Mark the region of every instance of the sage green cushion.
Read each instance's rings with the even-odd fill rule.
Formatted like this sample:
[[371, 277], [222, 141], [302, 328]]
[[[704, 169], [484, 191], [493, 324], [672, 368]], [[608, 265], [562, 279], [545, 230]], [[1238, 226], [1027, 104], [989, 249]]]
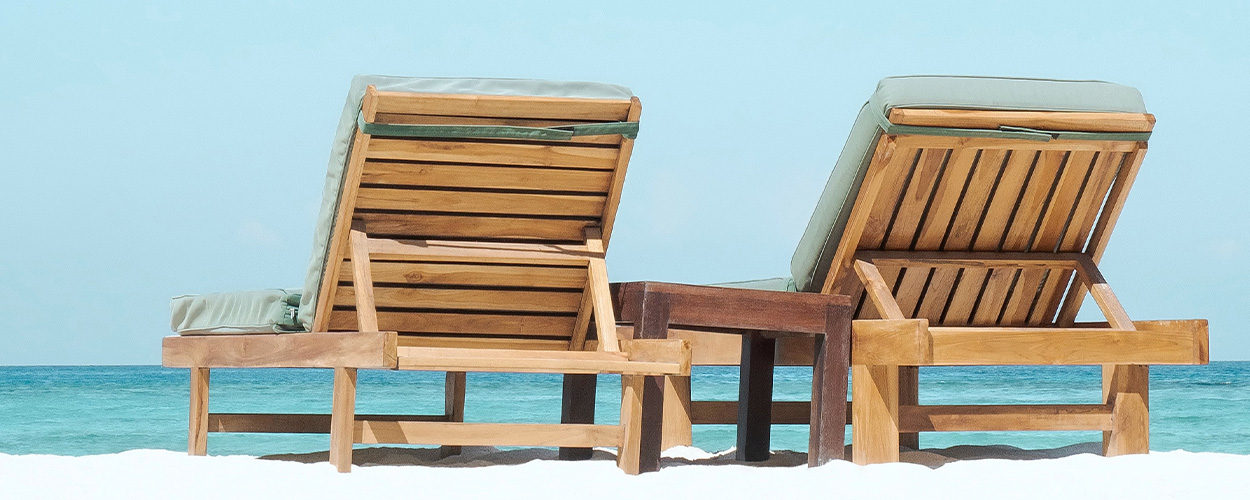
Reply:
[[187, 295], [174, 297], [171, 302], [171, 329], [182, 335], [208, 334], [227, 334], [272, 333], [302, 329], [296, 322], [296, 311], [301, 297], [300, 290], [280, 289], [219, 293], [203, 295]]
[[[586, 82], [565, 82], [518, 79], [426, 78], [363, 75], [353, 78], [332, 145], [320, 209], [313, 234], [313, 246], [303, 289], [311, 292], [303, 294], [294, 315], [295, 321], [292, 329], [306, 331], [311, 329], [316, 307], [317, 293], [328, 256], [327, 250], [342, 188], [344, 173], [351, 143], [355, 133], [362, 100], [367, 87], [373, 85], [380, 91], [453, 94], [502, 95], [604, 99], [630, 99], [634, 94], [627, 88], [615, 85]], [[272, 314], [285, 313], [274, 290], [254, 292], [240, 292], [199, 296], [184, 296], [173, 299], [174, 316], [172, 322], [175, 331], [202, 333], [243, 333], [275, 330], [266, 326]]]
[[1047, 111], [1069, 111], [1145, 113], [1146, 109], [1140, 93], [1134, 88], [1106, 82], [958, 76], [902, 76], [883, 79], [854, 122], [848, 138], [791, 261], [791, 270], [795, 287], [801, 291], [819, 291], [843, 232], [855, 198], [881, 131], [875, 115], [878, 111], [887, 115], [893, 108]]

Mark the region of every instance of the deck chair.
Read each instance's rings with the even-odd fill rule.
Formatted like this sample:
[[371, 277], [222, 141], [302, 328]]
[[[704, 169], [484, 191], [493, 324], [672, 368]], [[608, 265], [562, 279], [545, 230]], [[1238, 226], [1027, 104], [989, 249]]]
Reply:
[[[989, 431], [1102, 430], [1106, 456], [1149, 451], [1148, 364], [1206, 364], [1208, 359], [1206, 320], [1132, 321], [1097, 268], [1144, 157], [1154, 121], [1136, 89], [1104, 82], [997, 78], [921, 76], [886, 78], [862, 109], [791, 262], [790, 278], [733, 283], [729, 286], [851, 295], [857, 310], [853, 324], [851, 424], [854, 462], [862, 464], [898, 461], [900, 444], [917, 448], [918, 432]], [[1103, 401], [1076, 405], [919, 405], [917, 367], [961, 365], [1103, 365]], [[711, 339], [690, 336], [697, 361], [716, 358], [714, 365], [732, 362], [733, 352], [713, 357], [702, 350], [717, 350]], [[1106, 317], [1105, 322], [1077, 323], [1075, 318], [1087, 293]], [[791, 402], [774, 410], [774, 423], [802, 423], [803, 409]], [[807, 362], [793, 348], [778, 346], [778, 365]], [[697, 401], [689, 419], [706, 423]]]
[[[683, 341], [618, 338], [604, 260], [640, 112], [640, 103], [626, 88], [601, 84], [489, 79], [441, 79], [365, 76], [354, 78], [333, 150], [304, 291], [282, 290], [177, 297], [173, 302], [173, 328], [180, 334], [163, 339], [163, 366], [191, 368], [190, 454], [205, 455], [207, 432], [289, 432], [330, 434], [330, 461], [342, 472], [350, 471], [353, 443], [444, 444], [447, 454], [464, 445], [558, 446], [572, 449], [618, 447], [618, 465], [629, 474], [659, 469], [659, 397], [663, 376], [689, 374], [689, 349]], [[465, 371], [623, 375], [621, 425], [464, 423]], [[209, 413], [209, 369], [220, 368], [296, 367], [334, 369], [331, 415]], [[444, 415], [355, 415], [357, 369], [447, 371]]]

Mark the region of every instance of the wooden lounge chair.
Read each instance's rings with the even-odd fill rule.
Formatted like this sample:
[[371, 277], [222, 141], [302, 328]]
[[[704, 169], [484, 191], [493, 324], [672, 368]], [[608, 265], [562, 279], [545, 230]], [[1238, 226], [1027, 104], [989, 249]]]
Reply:
[[[621, 86], [537, 81], [356, 77], [333, 150], [305, 294], [274, 291], [175, 298], [173, 323], [180, 335], [163, 339], [163, 365], [191, 368], [190, 454], [205, 454], [207, 432], [329, 432], [331, 462], [342, 472], [350, 471], [353, 443], [440, 444], [450, 452], [463, 445], [618, 447], [619, 466], [629, 473], [658, 469], [662, 376], [689, 374], [689, 349], [683, 341], [618, 338], [604, 260], [640, 111], [640, 102]], [[464, 423], [465, 371], [623, 375], [621, 425]], [[332, 415], [210, 413], [207, 405], [210, 368], [305, 367], [334, 369]], [[438, 415], [355, 415], [356, 369], [362, 369], [447, 371], [445, 414]]]
[[[884, 79], [861, 112], [793, 258], [790, 278], [730, 284], [734, 286], [850, 295], [857, 307], [852, 344], [852, 436], [854, 461], [861, 464], [897, 461], [900, 443], [915, 448], [919, 431], [1102, 430], [1106, 455], [1148, 452], [1148, 364], [1207, 364], [1207, 321], [1132, 321], [1097, 268], [1142, 162], [1154, 122], [1136, 89], [1103, 82], [961, 77], [902, 77]], [[919, 405], [917, 367], [957, 365], [1103, 365], [1103, 401], [1091, 405]], [[1087, 292], [1107, 318], [1103, 323], [1079, 323], [1074, 320]], [[801, 423], [806, 417], [799, 402], [776, 407], [773, 423]], [[778, 347], [778, 365], [808, 362], [783, 345]], [[690, 337], [697, 361], [709, 339]], [[691, 406], [694, 422], [707, 421], [698, 402]], [[733, 361], [729, 354], [716, 364]]]

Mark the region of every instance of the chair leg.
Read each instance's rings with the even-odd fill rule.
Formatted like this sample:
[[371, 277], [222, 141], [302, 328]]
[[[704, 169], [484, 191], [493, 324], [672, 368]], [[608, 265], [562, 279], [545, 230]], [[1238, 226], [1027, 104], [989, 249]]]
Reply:
[[206, 455], [207, 444], [208, 419], [210, 376], [210, 369], [205, 367], [193, 367], [190, 371], [190, 406], [189, 417], [188, 450], [189, 455], [198, 456]]
[[898, 370], [898, 366], [881, 366], [853, 365], [852, 370], [852, 451], [854, 463], [862, 465], [878, 463], [895, 462], [899, 461]]
[[774, 365], [776, 339], [764, 337], [760, 332], [753, 331], [742, 335], [742, 350], [740, 366], [740, 376], [742, 380], [739, 387], [737, 426], [737, 445], [735, 460], [751, 462], [767, 461], [770, 456], [770, 435], [772, 420], [772, 404]]
[[663, 376], [652, 376], [622, 375], [622, 407], [621, 412], [622, 442], [618, 448], [618, 466], [629, 475], [659, 470], [663, 419]]
[[[597, 384], [597, 375], [591, 374], [564, 374], [563, 379], [563, 384], [561, 424], [593, 424], [595, 415], [595, 400]], [[559, 452], [559, 460], [589, 460], [593, 454], [593, 448], [560, 447]]]
[[340, 472], [350, 472], [352, 463], [352, 449], [355, 439], [354, 433], [355, 427], [355, 403], [357, 375], [357, 368], [335, 367], [334, 373], [329, 461]]
[[665, 376], [664, 393], [664, 413], [662, 449], [667, 449], [677, 446], [692, 446], [691, 388], [689, 376]]
[[1104, 431], [1104, 455], [1111, 456], [1130, 454], [1143, 454], [1149, 452], [1149, 412], [1148, 405], [1149, 367], [1144, 365], [1105, 365], [1103, 370], [1104, 402], [1112, 405], [1112, 431]]
[[[445, 379], [445, 415], [448, 422], [464, 422], [464, 415], [465, 397], [467, 377], [465, 372], [447, 372]], [[445, 446], [440, 446], [440, 459], [461, 454], [463, 449], [459, 446]]]
[[816, 338], [810, 420], [808, 463], [809, 467], [819, 466], [833, 460], [845, 458], [845, 441], [848, 363], [849, 359], [850, 317], [832, 309], [826, 313], [826, 334]]
[[[915, 406], [919, 404], [918, 398], [919, 386], [919, 366], [899, 366], [899, 406]], [[909, 432], [907, 433], [900, 433], [899, 441], [900, 445], [914, 450], [919, 449], [919, 432]]]

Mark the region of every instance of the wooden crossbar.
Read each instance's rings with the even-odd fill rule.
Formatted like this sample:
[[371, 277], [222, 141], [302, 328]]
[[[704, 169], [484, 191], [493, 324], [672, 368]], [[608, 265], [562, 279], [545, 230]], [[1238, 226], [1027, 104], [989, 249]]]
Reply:
[[[460, 371], [534, 373], [599, 374], [604, 373], [642, 375], [689, 375], [689, 364], [681, 360], [680, 340], [675, 340], [665, 346], [651, 351], [652, 359], [631, 359], [629, 353], [601, 351], [521, 351], [502, 349], [414, 347], [398, 347], [398, 368], [402, 370]], [[664, 359], [661, 355], [667, 355], [670, 359]]]
[[393, 332], [337, 332], [333, 333], [306, 333], [180, 336], [165, 337], [162, 342], [162, 362], [164, 367], [177, 368], [328, 368], [339, 366], [379, 369], [395, 369], [396, 363], [397, 334]]
[[423, 240], [397, 240], [369, 238], [369, 253], [372, 258], [379, 260], [442, 262], [492, 262], [522, 264], [559, 264], [575, 266], [587, 266], [593, 257], [602, 257], [602, 253], [591, 252], [585, 245], [529, 244], [523, 243], [499, 243]]
[[963, 327], [932, 327], [924, 320], [858, 320], [853, 323], [852, 361], [857, 365], [906, 366], [1015, 365], [1174, 364], [1199, 364], [1204, 362], [1207, 342], [1207, 329], [1180, 321], [1170, 321], [1165, 325], [1155, 325], [1150, 322], [1136, 322], [1146, 327], [1132, 330], [1100, 328]]
[[890, 122], [899, 125], [984, 129], [997, 129], [1002, 125], [1048, 130], [1099, 132], [1149, 132], [1154, 128], [1155, 116], [1145, 113], [1124, 113], [1052, 111], [1020, 111], [996, 110], [989, 112], [977, 110], [892, 108], [889, 114]]
[[1078, 253], [985, 252], [865, 251], [858, 251], [855, 258], [869, 261], [879, 266], [890, 267], [903, 267], [916, 266], [940, 268], [990, 268], [1005, 267], [1027, 269], [1058, 269], [1077, 270], [1089, 257]]
[[622, 439], [622, 427], [617, 425], [569, 424], [503, 424], [469, 423], [357, 420], [355, 426], [355, 442], [370, 444], [388, 443], [393, 444], [438, 444], [458, 446], [547, 446], [576, 447], [619, 446]]
[[[737, 423], [738, 401], [691, 401], [690, 413], [691, 417], [691, 423], [695, 425], [712, 424], [732, 425]], [[810, 401], [773, 401], [771, 413], [772, 419], [771, 423], [775, 425], [780, 424], [805, 425], [810, 424]]]
[[932, 405], [918, 406], [904, 405], [899, 407], [899, 428], [900, 432], [944, 431], [1053, 431], [1112, 430], [1112, 405], [1098, 404], [1084, 405]]
[[[208, 432], [235, 433], [283, 433], [306, 434], [330, 434], [332, 416], [328, 414], [272, 414], [250, 413], [208, 413]], [[390, 421], [416, 421], [445, 422], [450, 420], [447, 415], [376, 415], [356, 414], [355, 420]]]

